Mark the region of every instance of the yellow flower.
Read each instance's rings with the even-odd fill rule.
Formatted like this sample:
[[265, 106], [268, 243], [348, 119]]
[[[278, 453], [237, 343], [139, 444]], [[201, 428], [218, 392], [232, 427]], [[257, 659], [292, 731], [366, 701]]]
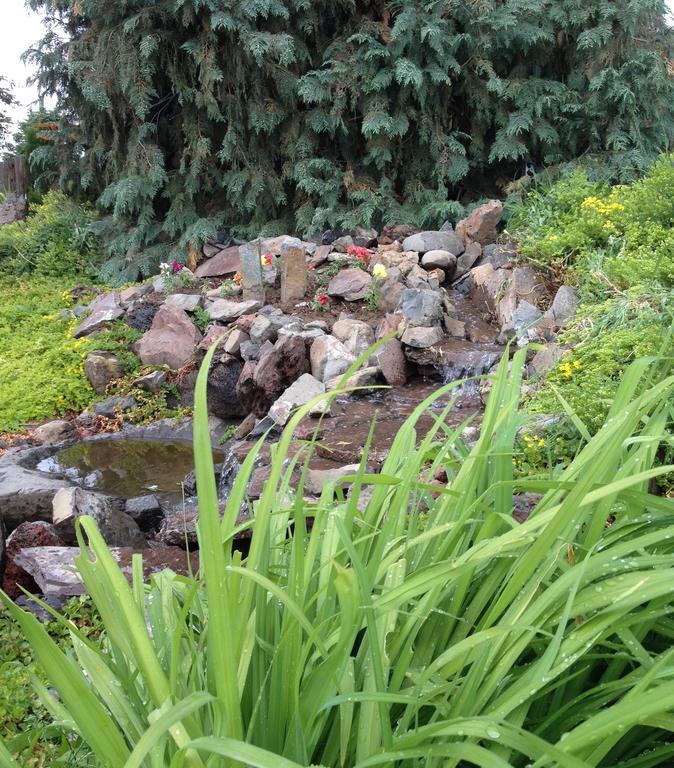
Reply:
[[581, 367], [581, 363], [577, 360], [576, 359], [573, 363], [573, 367], [576, 369], [580, 369]]
[[383, 278], [387, 277], [387, 273], [386, 269], [383, 264], [376, 264], [373, 269], [373, 274], [375, 277], [379, 277]]

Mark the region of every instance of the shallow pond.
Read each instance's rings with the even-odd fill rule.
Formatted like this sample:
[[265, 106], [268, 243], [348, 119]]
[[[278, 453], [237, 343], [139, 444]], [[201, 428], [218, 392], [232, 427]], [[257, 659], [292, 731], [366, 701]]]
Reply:
[[[181, 483], [194, 466], [192, 445], [186, 442], [132, 439], [111, 439], [79, 442], [40, 461], [36, 468], [40, 471], [64, 476], [77, 485], [124, 498], [129, 498], [151, 493], [179, 492]], [[214, 462], [222, 461], [222, 454], [214, 450]]]

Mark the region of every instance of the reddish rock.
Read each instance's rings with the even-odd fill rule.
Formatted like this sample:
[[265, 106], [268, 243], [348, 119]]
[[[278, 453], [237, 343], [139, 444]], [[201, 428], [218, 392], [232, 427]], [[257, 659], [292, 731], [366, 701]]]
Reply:
[[416, 231], [413, 227], [406, 225], [400, 224], [398, 225], [386, 225], [378, 239], [379, 245], [385, 245], [390, 244], [396, 241], [402, 242], [406, 238], [411, 235]]
[[151, 327], [136, 345], [136, 352], [145, 365], [166, 365], [173, 370], [178, 370], [193, 361], [195, 357], [195, 351], [202, 338], [200, 333], [184, 310], [162, 306], [155, 316]]
[[235, 327], [248, 334], [249, 334], [252, 325], [257, 315], [250, 314], [248, 315], [244, 315], [236, 319], [235, 324], [234, 322]]
[[343, 298], [347, 301], [356, 301], [364, 298], [372, 282], [372, 276], [360, 268], [350, 268], [342, 270], [330, 280], [327, 289], [328, 295]]
[[37, 522], [25, 522], [19, 525], [7, 539], [5, 557], [6, 557], [4, 573], [2, 583], [2, 589], [8, 594], [10, 598], [15, 599], [22, 594], [20, 587], [34, 593], [40, 591], [33, 578], [20, 566], [15, 563], [15, 558], [21, 550], [35, 547], [60, 546], [62, 543], [53, 526], [48, 523], [39, 521]]
[[223, 339], [229, 333], [229, 329], [225, 327], [216, 325], [211, 325], [207, 330], [202, 340], [199, 345], [199, 350], [207, 350], [216, 342], [220, 343]]
[[458, 223], [456, 227], [456, 233], [463, 239], [466, 244], [477, 242], [483, 245], [495, 243], [498, 237], [497, 226], [502, 218], [503, 206], [499, 200], [491, 200], [472, 211], [470, 215]]
[[238, 246], [231, 246], [221, 251], [200, 265], [196, 270], [195, 275], [200, 278], [224, 276], [235, 273], [240, 270], [241, 263]]
[[383, 318], [381, 319], [376, 329], [376, 339], [379, 340], [392, 333], [397, 332], [404, 319], [402, 315], [398, 314], [388, 314]]
[[285, 390], [303, 374], [309, 372], [310, 368], [304, 340], [296, 336], [286, 336], [279, 340], [274, 347], [262, 355], [254, 371], [255, 397], [250, 409], [261, 416], [265, 415], [271, 406]]
[[511, 270], [501, 269], [496, 270], [488, 263], [474, 268], [470, 271], [469, 283], [470, 297], [477, 306], [486, 310], [493, 314], [496, 310], [497, 304], [512, 274]]
[[394, 386], [401, 386], [405, 384], [407, 380], [407, 364], [402, 345], [400, 341], [394, 338], [386, 342], [373, 356], [387, 384]]

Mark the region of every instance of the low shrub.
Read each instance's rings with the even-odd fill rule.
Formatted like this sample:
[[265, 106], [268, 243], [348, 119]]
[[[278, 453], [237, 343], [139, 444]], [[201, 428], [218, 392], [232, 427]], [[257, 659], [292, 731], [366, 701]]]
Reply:
[[578, 285], [584, 298], [595, 301], [614, 291], [637, 287], [657, 286], [672, 289], [674, 285], [674, 156], [665, 156], [640, 180], [630, 185], [609, 187], [589, 181], [585, 174], [578, 170], [548, 188], [529, 193], [523, 201], [512, 208], [509, 224], [511, 231], [518, 236], [523, 255], [534, 263], [557, 270]]
[[[63, 733], [92, 750], [96, 765], [118, 768], [219, 767], [299, 768], [303, 766], [431, 768], [472, 764], [503, 767], [663, 766], [674, 760], [669, 721], [674, 703], [674, 664], [671, 653], [674, 516], [671, 501], [649, 494], [649, 482], [666, 471], [652, 466], [660, 445], [667, 440], [666, 425], [674, 383], [672, 375], [637, 394], [639, 384], [657, 363], [639, 360], [626, 371], [605, 424], [555, 479], [513, 478], [514, 443], [522, 418], [518, 408], [525, 350], [503, 361], [496, 374], [477, 443], [471, 449], [461, 441], [464, 424], [452, 429], [437, 417], [433, 431], [418, 442], [417, 419], [457, 384], [446, 385], [419, 406], [399, 432], [379, 475], [367, 472], [369, 440], [347, 493], [335, 482], [326, 483], [318, 503], [305, 501], [302, 483], [313, 442], [291, 447], [293, 431], [314, 403], [294, 414], [272, 455], [269, 477], [248, 523], [238, 524], [248, 482], [262, 446], [261, 440], [245, 461], [221, 516], [217, 501], [206, 407], [206, 382], [213, 346], [200, 373], [196, 391], [195, 452], [199, 507], [200, 574], [193, 579], [162, 572], [143, 585], [138, 561], [130, 587], [90, 519], [80, 519], [78, 568], [106, 626], [105, 644], [97, 647], [73, 630], [67, 656], [32, 617], [5, 601], [35, 651], [60, 699], [41, 691]], [[535, 494], [527, 521], [518, 525], [512, 518], [514, 502], [523, 491]], [[244, 528], [251, 534], [247, 557], [232, 549], [233, 535]], [[425, 482], [441, 471], [448, 477], [445, 486]], [[291, 477], [302, 476], [296, 494], [291, 489]], [[4, 765], [16, 765], [7, 751]]]
[[0, 274], [21, 275], [32, 273], [51, 278], [75, 277], [89, 279], [95, 276], [99, 260], [98, 244], [91, 226], [96, 217], [91, 210], [76, 203], [60, 193], [52, 191], [45, 195], [43, 202], [33, 207], [28, 219], [0, 227]]

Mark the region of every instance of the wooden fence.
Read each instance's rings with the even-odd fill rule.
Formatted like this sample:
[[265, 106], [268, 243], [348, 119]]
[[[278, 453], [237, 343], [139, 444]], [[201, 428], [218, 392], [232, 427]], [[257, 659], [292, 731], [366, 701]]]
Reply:
[[0, 191], [7, 193], [15, 193], [18, 197], [22, 197], [26, 195], [27, 178], [25, 158], [22, 156], [16, 156], [10, 159], [0, 162]]

